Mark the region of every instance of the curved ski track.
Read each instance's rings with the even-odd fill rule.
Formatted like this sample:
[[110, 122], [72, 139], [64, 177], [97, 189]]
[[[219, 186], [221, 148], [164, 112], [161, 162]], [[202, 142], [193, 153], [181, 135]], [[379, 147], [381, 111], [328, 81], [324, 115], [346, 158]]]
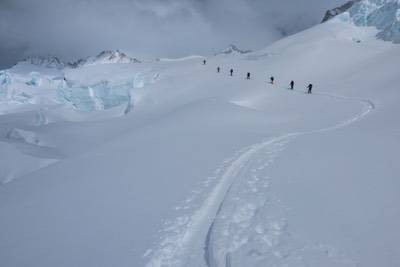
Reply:
[[[225, 162], [226, 165], [217, 170], [219, 181], [198, 209], [192, 215], [184, 216], [178, 218], [164, 230], [164, 234], [158, 247], [155, 251], [150, 250], [146, 252], [145, 257], [150, 257], [147, 267], [166, 266], [206, 266], [210, 267], [231, 266], [229, 255], [223, 251], [222, 253], [214, 250], [211, 235], [214, 229], [217, 217], [221, 216], [221, 212], [232, 187], [235, 183], [239, 182], [240, 174], [249, 170], [249, 165], [257, 154], [261, 153], [274, 155], [283, 150], [285, 145], [290, 141], [301, 136], [327, 132], [339, 129], [350, 125], [366, 117], [375, 107], [374, 103], [367, 99], [348, 97], [326, 93], [317, 93], [316, 95], [363, 103], [365, 107], [362, 112], [344, 121], [338, 123], [330, 127], [309, 131], [288, 133], [253, 145], [240, 151], [238, 155], [234, 158]], [[274, 229], [277, 230], [284, 226], [273, 225]], [[200, 255], [200, 250], [204, 250], [204, 254]]]

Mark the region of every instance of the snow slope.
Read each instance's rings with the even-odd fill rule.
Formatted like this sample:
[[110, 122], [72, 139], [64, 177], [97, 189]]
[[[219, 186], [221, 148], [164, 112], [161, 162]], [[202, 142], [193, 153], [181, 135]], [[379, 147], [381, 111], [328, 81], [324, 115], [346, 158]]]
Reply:
[[[64, 70], [18, 65], [0, 74], [0, 181], [0, 266], [355, 266], [399, 266], [400, 193], [398, 155], [400, 148], [398, 73], [399, 46], [375, 39], [378, 29], [360, 27], [335, 19], [280, 41], [260, 51], [242, 55], [209, 57], [205, 66], [199, 57], [134, 64], [99, 64]], [[314, 83], [314, 95], [304, 95], [305, 85]], [[297, 83], [294, 92], [287, 89], [291, 79]], [[278, 83], [272, 85], [267, 82], [272, 74]], [[252, 80], [244, 80], [246, 72], [251, 72]], [[233, 78], [227, 74], [230, 68], [235, 70]], [[217, 65], [222, 68], [221, 74], [216, 72]]]

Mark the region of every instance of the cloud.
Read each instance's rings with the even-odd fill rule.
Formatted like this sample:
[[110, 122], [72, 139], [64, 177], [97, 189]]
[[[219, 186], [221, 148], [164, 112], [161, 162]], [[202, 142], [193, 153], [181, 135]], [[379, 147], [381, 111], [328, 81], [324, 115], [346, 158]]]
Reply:
[[255, 49], [265, 46], [286, 34], [294, 33], [316, 23], [320, 20], [325, 9], [338, 5], [341, 1], [297, 0], [295, 4], [290, 0], [121, 0], [0, 0], [0, 67], [9, 65], [22, 57], [30, 55], [57, 55], [64, 59], [70, 60], [94, 54], [105, 49], [121, 49], [136, 57], [181, 56], [189, 54], [209, 54], [231, 43], [237, 44], [241, 47]]

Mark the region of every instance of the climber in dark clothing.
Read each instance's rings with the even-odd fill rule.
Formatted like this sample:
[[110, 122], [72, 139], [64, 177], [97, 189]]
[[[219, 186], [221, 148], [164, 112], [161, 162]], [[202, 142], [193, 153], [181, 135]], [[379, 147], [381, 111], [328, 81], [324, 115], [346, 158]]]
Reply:
[[247, 75], [246, 79], [250, 80], [250, 75], [251, 75], [249, 71], [247, 74]]
[[220, 67], [217, 67], [217, 73], [220, 73]]
[[308, 94], [312, 94], [312, 91], [313, 85], [310, 83], [307, 88], [308, 88]]
[[293, 90], [294, 88], [294, 83], [293, 79], [290, 83], [290, 89]]
[[233, 76], [233, 69], [230, 69], [230, 76]]
[[274, 84], [274, 80], [275, 80], [273, 76], [270, 78], [271, 85], [272, 84]]
[[204, 58], [203, 63], [203, 65], [206, 65], [206, 60]]

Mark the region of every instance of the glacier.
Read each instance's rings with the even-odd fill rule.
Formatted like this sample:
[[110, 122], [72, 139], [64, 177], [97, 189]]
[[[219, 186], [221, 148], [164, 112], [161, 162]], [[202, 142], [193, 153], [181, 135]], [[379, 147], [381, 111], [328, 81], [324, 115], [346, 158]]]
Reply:
[[123, 104], [128, 104], [131, 100], [131, 96], [130, 91], [133, 87], [133, 83], [129, 82], [119, 85], [111, 86], [108, 81], [100, 81], [100, 82], [89, 86], [81, 87], [68, 87], [60, 86], [57, 90], [57, 100], [61, 103], [70, 104], [74, 108], [81, 111], [90, 111], [108, 109], [119, 106]]
[[3, 87], [10, 85], [8, 84], [11, 84], [11, 77], [7, 71], [0, 71], [0, 86], [4, 86]]
[[[159, 73], [147, 67], [144, 69], [138, 64], [126, 64], [129, 63], [137, 63], [138, 61], [128, 58], [121, 52], [115, 53], [111, 51], [106, 51], [95, 57], [88, 63], [78, 67], [70, 68], [57, 68], [47, 63], [52, 62], [51, 58], [33, 57], [29, 60], [25, 60], [17, 64], [9, 70], [0, 71], [0, 102], [16, 105], [22, 105], [27, 103], [34, 104], [46, 103], [50, 105], [63, 105], [77, 111], [86, 112], [98, 111], [112, 109], [119, 106], [123, 106], [126, 108], [125, 113], [129, 113], [133, 110], [134, 104], [137, 100], [135, 91], [143, 91], [149, 85], [156, 83], [160, 77]], [[97, 79], [96, 72], [104, 69], [102, 65], [107, 66], [112, 69], [116, 67], [126, 67], [128, 71], [124, 79], [115, 81], [114, 77], [109, 77], [106, 79]], [[89, 80], [83, 81], [79, 74], [87, 72], [93, 72], [93, 79]], [[108, 61], [104, 58], [111, 56], [115, 62]], [[137, 70], [131, 70], [131, 66]]]
[[338, 16], [339, 19], [343, 21], [351, 21], [356, 25], [362, 27], [376, 27], [379, 31], [377, 35], [378, 38], [387, 41], [391, 41], [395, 43], [400, 43], [400, 1], [396, 0], [362, 0], [364, 1], [357, 2], [346, 12]]

